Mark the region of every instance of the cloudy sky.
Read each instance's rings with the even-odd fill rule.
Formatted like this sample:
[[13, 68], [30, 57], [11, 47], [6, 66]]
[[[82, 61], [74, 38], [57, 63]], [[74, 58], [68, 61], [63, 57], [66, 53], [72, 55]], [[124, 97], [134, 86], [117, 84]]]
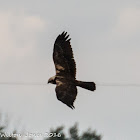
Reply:
[[[11, 0], [0, 2], [0, 89], [0, 110], [2, 114], [8, 114], [9, 120], [9, 129], [17, 129], [21, 131], [34, 132], [44, 132], [48, 131], [50, 127], [55, 127], [63, 124], [67, 127], [72, 126], [75, 122], [79, 122], [79, 129], [82, 131], [90, 127], [97, 130], [98, 133], [103, 135], [103, 140], [136, 140], [140, 139], [140, 101], [140, 86], [111, 86], [111, 84], [119, 85], [136, 84], [140, 84], [140, 66], [139, 62], [140, 58], [140, 8], [140, 2], [137, 0], [120, 0], [116, 1], [106, 0], [97, 1], [91, 0], [86, 1], [82, 0], [73, 1], [59, 0], [44, 0], [36, 1], [32, 0], [28, 1]], [[97, 84], [97, 90], [93, 92], [78, 88], [79, 93], [75, 102], [76, 109], [72, 110], [57, 100], [56, 98], [54, 85], [47, 85], [47, 80], [56, 73], [52, 59], [53, 44], [56, 38], [62, 31], [67, 31], [72, 39], [71, 41], [77, 66], [77, 79], [88, 81], [95, 81]], [[37, 82], [43, 84], [39, 86], [9, 85], [2, 85], [3, 82]]]

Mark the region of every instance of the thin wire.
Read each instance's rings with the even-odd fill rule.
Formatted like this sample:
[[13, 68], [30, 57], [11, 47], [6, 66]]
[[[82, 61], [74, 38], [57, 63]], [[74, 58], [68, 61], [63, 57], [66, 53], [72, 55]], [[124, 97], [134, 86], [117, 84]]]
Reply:
[[[119, 83], [121, 82], [116, 83], [110, 82], [111, 83], [107, 82], [95, 82], [97, 86], [102, 86], [106, 87], [104, 86], [113, 87], [140, 87], [140, 83]], [[47, 81], [46, 83], [40, 82], [0, 82], [0, 85], [17, 86], [46, 86], [47, 85]]]
[[140, 87], [140, 83], [106, 83], [104, 82], [100, 83], [101, 82], [97, 83], [97, 86], [105, 86], [116, 87], [114, 86], [123, 87]]
[[0, 82], [0, 85], [13, 85], [26, 86], [43, 86], [47, 85], [47, 83], [35, 82]]

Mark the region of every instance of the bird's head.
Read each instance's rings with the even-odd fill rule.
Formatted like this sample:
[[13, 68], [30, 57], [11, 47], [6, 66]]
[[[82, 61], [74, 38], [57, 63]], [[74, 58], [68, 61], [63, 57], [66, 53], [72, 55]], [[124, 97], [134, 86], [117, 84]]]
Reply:
[[56, 77], [54, 76], [50, 78], [49, 77], [48, 83], [55, 84], [56, 84]]

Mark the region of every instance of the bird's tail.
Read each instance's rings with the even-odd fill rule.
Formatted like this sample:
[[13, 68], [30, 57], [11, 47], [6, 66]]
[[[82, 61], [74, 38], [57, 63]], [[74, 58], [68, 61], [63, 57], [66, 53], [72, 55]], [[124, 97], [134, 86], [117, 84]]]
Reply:
[[78, 81], [77, 79], [76, 84], [78, 86], [92, 91], [96, 90], [96, 84], [93, 82], [88, 82]]

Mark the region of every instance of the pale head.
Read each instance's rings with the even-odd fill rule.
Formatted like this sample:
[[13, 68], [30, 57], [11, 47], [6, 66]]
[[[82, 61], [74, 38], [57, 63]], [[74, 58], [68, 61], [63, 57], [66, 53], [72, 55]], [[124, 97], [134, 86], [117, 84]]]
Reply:
[[56, 80], [55, 82], [56, 78], [54, 75], [53, 77], [49, 78], [48, 83], [55, 84], [56, 84]]

